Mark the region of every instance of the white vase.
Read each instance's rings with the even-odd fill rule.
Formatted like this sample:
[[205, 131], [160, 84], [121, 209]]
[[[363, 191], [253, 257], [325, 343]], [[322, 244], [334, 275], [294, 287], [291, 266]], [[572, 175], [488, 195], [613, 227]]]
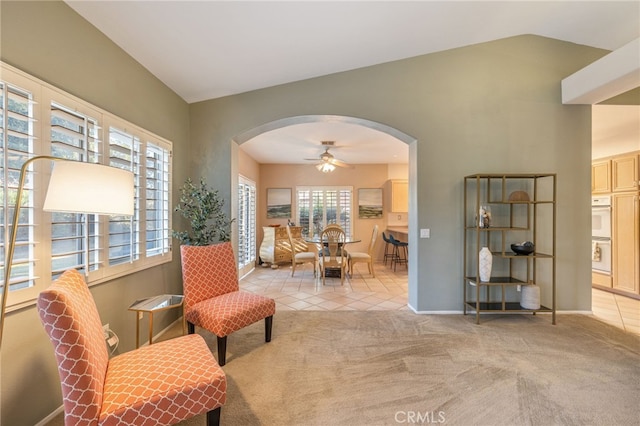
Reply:
[[479, 253], [479, 274], [481, 282], [486, 282], [490, 281], [492, 266], [492, 255], [490, 250], [486, 247], [482, 247]]

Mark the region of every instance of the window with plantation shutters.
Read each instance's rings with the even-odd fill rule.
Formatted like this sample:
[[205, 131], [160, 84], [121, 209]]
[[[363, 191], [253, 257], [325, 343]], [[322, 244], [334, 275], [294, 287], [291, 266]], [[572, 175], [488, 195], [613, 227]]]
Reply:
[[[43, 160], [32, 162], [26, 176], [7, 307], [9, 311], [33, 303], [39, 293], [66, 269], [76, 269], [85, 275], [87, 283], [91, 285], [171, 261], [171, 142], [161, 138], [8, 65], [0, 62], [0, 271], [3, 280], [8, 240], [19, 180], [20, 169], [26, 160], [35, 156], [52, 156], [74, 161], [97, 163], [132, 171], [135, 182], [135, 214], [131, 217], [106, 216], [42, 211], [52, 161]], [[69, 187], [69, 194], [73, 194], [73, 187]]]
[[114, 127], [110, 127], [108, 149], [109, 156], [108, 165], [117, 168], [129, 171], [134, 174], [135, 195], [134, 210], [134, 215], [130, 217], [126, 216], [111, 216], [109, 220], [109, 252], [108, 259], [109, 265], [117, 265], [125, 263], [132, 263], [140, 257], [140, 231], [139, 227], [140, 219], [140, 183], [141, 179], [140, 172], [140, 153], [141, 143], [139, 138], [125, 131]]
[[145, 160], [145, 212], [146, 221], [145, 230], [146, 256], [161, 256], [169, 253], [171, 240], [170, 229], [170, 202], [169, 195], [170, 157], [171, 153], [169, 147], [164, 147], [158, 142], [147, 142]]
[[[1, 134], [0, 149], [0, 177], [2, 184], [0, 195], [3, 199], [0, 205], [1, 249], [0, 263], [2, 267], [1, 272], [3, 281], [7, 254], [6, 245], [11, 230], [20, 172], [23, 163], [33, 154], [35, 146], [35, 122], [33, 93], [9, 83], [0, 80], [0, 130]], [[12, 273], [10, 279], [10, 290], [23, 290], [34, 286], [35, 273], [34, 248], [34, 190], [33, 164], [24, 183], [25, 190], [19, 220], [16, 245], [14, 255]]]
[[[51, 212], [51, 275], [54, 280], [67, 269], [74, 268], [85, 274], [98, 269], [100, 262], [100, 231], [97, 215]], [[81, 112], [76, 111], [57, 102], [50, 102], [50, 139], [49, 154], [56, 157], [78, 161], [98, 163], [100, 159], [101, 143], [98, 119]]]
[[352, 206], [352, 187], [296, 187], [296, 217], [298, 225], [302, 227], [302, 234], [306, 236], [317, 237], [325, 226], [329, 224], [339, 224], [345, 231], [347, 237], [350, 237], [352, 230], [352, 222], [351, 218]]
[[256, 187], [254, 182], [240, 175], [238, 189], [238, 212], [237, 216], [238, 236], [238, 265], [241, 276], [249, 272], [255, 264], [256, 258]]

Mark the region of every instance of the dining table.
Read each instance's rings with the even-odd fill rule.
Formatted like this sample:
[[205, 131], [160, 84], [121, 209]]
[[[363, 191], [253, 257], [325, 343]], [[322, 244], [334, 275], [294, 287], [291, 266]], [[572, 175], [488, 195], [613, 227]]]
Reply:
[[[305, 242], [315, 244], [321, 244], [322, 242], [319, 236], [314, 236], [316, 237], [306, 237], [304, 238]], [[355, 238], [347, 237], [343, 243], [341, 243], [345, 245], [353, 243], [357, 243], [361, 242], [361, 239]], [[327, 242], [325, 242], [326, 246]]]
[[[328, 245], [328, 241], [322, 242], [319, 236], [315, 236], [313, 237], [305, 237], [304, 240], [305, 242], [318, 245], [322, 244], [326, 247]], [[328, 277], [335, 277], [340, 278], [341, 270], [336, 268], [327, 268], [325, 276]], [[344, 242], [338, 244], [347, 246], [349, 244], [361, 242], [361, 239], [352, 237], [346, 237]]]

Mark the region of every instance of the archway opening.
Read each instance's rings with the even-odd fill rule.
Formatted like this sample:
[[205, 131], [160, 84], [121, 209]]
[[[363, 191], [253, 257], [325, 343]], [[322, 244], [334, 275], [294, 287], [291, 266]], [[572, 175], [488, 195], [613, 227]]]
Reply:
[[[409, 258], [417, 259], [417, 248], [418, 240], [416, 236], [417, 228], [417, 166], [416, 160], [417, 140], [406, 133], [385, 124], [366, 119], [356, 117], [332, 115], [305, 115], [288, 117], [271, 121], [239, 134], [232, 138], [232, 174], [231, 179], [233, 187], [237, 187], [239, 172], [239, 151], [241, 145], [263, 134], [296, 125], [308, 123], [344, 123], [378, 131], [408, 146], [407, 163], [407, 171], [409, 207], [407, 217], [409, 247], [408, 254]], [[414, 262], [410, 262], [408, 269], [408, 303], [410, 307], [415, 305], [417, 298], [417, 268]], [[238, 200], [234, 198], [235, 191], [232, 191], [232, 208], [238, 210]], [[271, 150], [278, 148], [271, 146], [267, 148]]]

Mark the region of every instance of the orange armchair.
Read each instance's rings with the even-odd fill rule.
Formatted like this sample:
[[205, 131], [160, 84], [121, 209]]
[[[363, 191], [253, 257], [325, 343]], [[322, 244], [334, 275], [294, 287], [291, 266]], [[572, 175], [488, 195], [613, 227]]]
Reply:
[[272, 322], [275, 311], [275, 301], [271, 298], [239, 290], [237, 267], [231, 243], [227, 242], [206, 246], [181, 246], [181, 255], [184, 296], [183, 308], [189, 334], [194, 334], [196, 325], [217, 335], [218, 363], [223, 367], [226, 362], [227, 335], [263, 319], [265, 320], [265, 342], [271, 342]]
[[62, 390], [66, 425], [171, 425], [206, 412], [208, 426], [219, 424], [221, 407], [226, 401], [226, 377], [201, 336], [183, 336], [127, 352], [109, 359], [99, 314], [90, 292], [81, 274], [75, 270], [69, 270], [39, 295], [37, 305], [41, 320], [54, 348]]

